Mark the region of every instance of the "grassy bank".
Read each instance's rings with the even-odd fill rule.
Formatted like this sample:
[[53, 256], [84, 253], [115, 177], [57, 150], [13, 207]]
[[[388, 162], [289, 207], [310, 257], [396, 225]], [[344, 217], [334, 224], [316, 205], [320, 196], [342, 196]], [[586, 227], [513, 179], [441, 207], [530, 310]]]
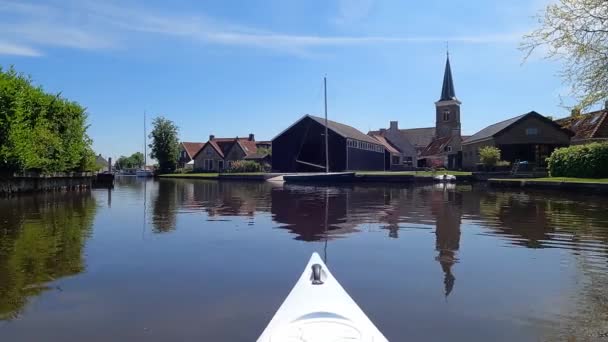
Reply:
[[473, 173], [464, 171], [436, 171], [438, 172], [425, 171], [368, 171], [356, 172], [357, 175], [367, 175], [388, 176], [411, 175], [418, 177], [427, 177], [446, 174], [450, 175], [459, 176], [469, 176]]
[[608, 184], [608, 178], [601, 178], [597, 179], [591, 178], [586, 178], [564, 177], [546, 177], [542, 178], [528, 178], [506, 179], [490, 179], [491, 181], [512, 182], [532, 181], [539, 182], [561, 182], [574, 183], [597, 184]]

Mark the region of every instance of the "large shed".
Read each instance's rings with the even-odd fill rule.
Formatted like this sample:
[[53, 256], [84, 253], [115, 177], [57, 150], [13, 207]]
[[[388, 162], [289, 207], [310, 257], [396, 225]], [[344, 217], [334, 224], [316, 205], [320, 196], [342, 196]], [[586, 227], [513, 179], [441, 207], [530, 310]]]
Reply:
[[[310, 115], [305, 115], [277, 136], [272, 141], [272, 168], [278, 172], [319, 172], [325, 170], [325, 119]], [[363, 170], [385, 171], [384, 155], [385, 151], [384, 146], [375, 139], [350, 126], [329, 120], [327, 125], [328, 131], [329, 168], [333, 172]]]
[[474, 169], [479, 161], [479, 148], [486, 146], [495, 146], [501, 150], [501, 159], [511, 162], [520, 161], [526, 161], [533, 165], [542, 167], [546, 164], [545, 160], [556, 148], [568, 146], [574, 133], [551, 120], [536, 112], [533, 111], [492, 125], [490, 125], [462, 141], [463, 155], [463, 167], [467, 169]]

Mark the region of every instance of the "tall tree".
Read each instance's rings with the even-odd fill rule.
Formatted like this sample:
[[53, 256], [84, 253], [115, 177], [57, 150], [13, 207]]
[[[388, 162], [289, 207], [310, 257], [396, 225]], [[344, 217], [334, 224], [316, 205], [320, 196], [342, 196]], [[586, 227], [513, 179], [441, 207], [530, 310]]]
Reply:
[[547, 57], [562, 61], [564, 66], [560, 74], [564, 80], [571, 85], [571, 93], [579, 102], [576, 108], [583, 109], [602, 101], [608, 100], [608, 0], [558, 0], [556, 4], [549, 4], [538, 18], [540, 27], [525, 37], [520, 47], [527, 53], [526, 59], [536, 50], [542, 47], [546, 49]]
[[87, 116], [86, 109], [75, 102], [70, 101], [57, 94], [46, 93], [41, 87], [35, 86], [29, 77], [17, 72], [12, 67], [5, 71], [0, 68], [0, 172], [5, 173], [24, 170], [35, 170], [43, 173], [72, 171], [77, 170], [93, 170], [95, 166], [95, 155], [91, 147], [92, 142], [87, 133]]
[[176, 168], [179, 155], [178, 127], [171, 121], [161, 116], [153, 119], [153, 129], [149, 135], [153, 142], [149, 146], [151, 150], [150, 156], [158, 161], [160, 173], [165, 173], [174, 171]]

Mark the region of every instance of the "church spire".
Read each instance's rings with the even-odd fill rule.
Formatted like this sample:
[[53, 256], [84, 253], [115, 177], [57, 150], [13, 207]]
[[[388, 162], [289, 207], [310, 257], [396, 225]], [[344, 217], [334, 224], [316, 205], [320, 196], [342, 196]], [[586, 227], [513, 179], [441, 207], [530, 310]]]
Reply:
[[441, 96], [439, 101], [444, 101], [457, 100], [455, 93], [452, 76], [449, 58], [449, 50], [446, 57], [446, 63], [443, 82]]

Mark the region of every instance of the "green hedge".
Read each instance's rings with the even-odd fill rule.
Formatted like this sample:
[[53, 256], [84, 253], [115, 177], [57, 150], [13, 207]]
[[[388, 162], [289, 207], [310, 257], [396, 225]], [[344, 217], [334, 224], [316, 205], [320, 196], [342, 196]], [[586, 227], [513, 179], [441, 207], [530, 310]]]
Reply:
[[591, 178], [604, 178], [608, 177], [608, 143], [593, 143], [584, 145], [576, 145], [564, 148], [556, 149], [547, 160], [551, 177], [568, 177]]
[[0, 66], [0, 173], [26, 170], [47, 173], [91, 170], [95, 169], [95, 156], [91, 146], [92, 142], [87, 133], [87, 116], [85, 108], [74, 102], [66, 99], [57, 94], [51, 94], [46, 92], [40, 87], [35, 86], [29, 77], [17, 72], [12, 67], [4, 71]]
[[231, 167], [226, 171], [229, 173], [238, 173], [259, 172], [263, 172], [264, 170], [263, 166], [258, 163], [254, 161], [244, 160], [238, 160], [240, 161], [235, 161], [233, 162]]

